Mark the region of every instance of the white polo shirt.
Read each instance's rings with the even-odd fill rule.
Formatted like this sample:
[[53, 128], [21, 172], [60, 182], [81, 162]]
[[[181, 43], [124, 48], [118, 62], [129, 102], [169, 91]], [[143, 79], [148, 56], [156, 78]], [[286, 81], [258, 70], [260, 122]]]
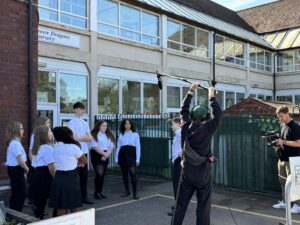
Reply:
[[34, 134], [32, 134], [30, 138], [29, 150], [30, 152], [33, 148], [34, 140]]
[[27, 159], [26, 153], [19, 139], [13, 139], [9, 144], [7, 150], [7, 154], [6, 161], [5, 165], [8, 166], [18, 166], [19, 164], [17, 157], [21, 155], [22, 158], [25, 163]]
[[58, 143], [54, 145], [53, 153], [56, 170], [65, 171], [69, 171], [73, 170], [77, 168], [78, 160], [83, 154], [81, 150], [77, 145], [73, 144], [65, 144], [61, 142], [58, 142]]
[[172, 162], [174, 163], [175, 160], [180, 156], [182, 152], [181, 143], [181, 129], [179, 128], [175, 130], [175, 134], [172, 144]]
[[114, 148], [114, 143], [109, 139], [105, 133], [103, 133], [100, 131], [99, 133], [98, 131], [97, 137], [98, 141], [97, 142], [93, 139], [90, 143], [90, 147], [92, 148], [95, 147], [99, 147], [102, 151], [106, 150], [107, 152], [110, 148]]
[[[88, 124], [84, 119], [75, 117], [69, 121], [67, 125], [73, 132], [74, 135], [79, 136], [83, 136], [90, 132], [90, 129]], [[83, 154], [87, 154], [88, 152], [88, 142], [80, 142], [81, 146], [81, 151], [82, 149]]]
[[42, 145], [41, 145], [37, 153], [37, 155], [33, 155], [32, 162], [32, 167], [36, 168], [37, 167], [47, 166], [52, 163], [54, 162], [53, 149], [50, 145], [46, 144]]

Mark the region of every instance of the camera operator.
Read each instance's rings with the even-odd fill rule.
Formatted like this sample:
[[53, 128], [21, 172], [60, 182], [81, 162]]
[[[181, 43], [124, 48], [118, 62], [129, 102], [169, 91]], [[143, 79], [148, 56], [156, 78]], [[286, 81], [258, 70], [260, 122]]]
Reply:
[[[273, 208], [282, 209], [286, 209], [286, 203], [284, 202], [285, 198], [285, 187], [286, 179], [290, 173], [289, 157], [293, 157], [300, 156], [300, 127], [290, 116], [288, 107], [282, 106], [277, 109], [276, 113], [278, 118], [281, 123], [281, 133], [279, 138], [276, 143], [279, 148], [279, 154], [278, 169], [279, 181], [281, 185], [282, 195], [283, 200], [277, 204], [272, 206]], [[293, 213], [300, 213], [300, 207], [296, 204], [294, 204], [291, 211]]]

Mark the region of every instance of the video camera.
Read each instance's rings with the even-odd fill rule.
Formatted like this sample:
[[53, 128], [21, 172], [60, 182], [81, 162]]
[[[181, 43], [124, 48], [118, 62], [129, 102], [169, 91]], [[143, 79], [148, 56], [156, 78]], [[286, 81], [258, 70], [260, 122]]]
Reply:
[[265, 139], [266, 139], [267, 143], [267, 145], [271, 147], [276, 150], [278, 150], [280, 148], [276, 143], [277, 141], [280, 137], [280, 133], [276, 131], [262, 131], [261, 133], [261, 137]]

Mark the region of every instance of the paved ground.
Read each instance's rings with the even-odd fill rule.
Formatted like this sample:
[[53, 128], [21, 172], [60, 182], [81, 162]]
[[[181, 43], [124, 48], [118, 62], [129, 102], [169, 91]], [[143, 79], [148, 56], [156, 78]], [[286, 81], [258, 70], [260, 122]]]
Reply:
[[[107, 225], [169, 225], [171, 218], [167, 216], [167, 213], [174, 202], [172, 195], [171, 183], [165, 180], [150, 178], [139, 178], [139, 194], [141, 199], [136, 201], [129, 197], [125, 199], [119, 196], [123, 191], [123, 184], [120, 176], [114, 175], [108, 175], [105, 182], [105, 193], [108, 198], [103, 200], [96, 200], [93, 206], [96, 210], [96, 224]], [[272, 196], [257, 194], [252, 194], [224, 189], [219, 187], [214, 187], [213, 192], [212, 222], [211, 225], [278, 225], [280, 221], [284, 221], [285, 213], [283, 210], [275, 210], [271, 208], [272, 204], [276, 203], [279, 196]], [[195, 214], [196, 206], [195, 197], [189, 206], [184, 223], [184, 225], [194, 225], [196, 220]], [[0, 200], [8, 201], [9, 191], [0, 191]], [[300, 215], [293, 216], [294, 224], [300, 224]], [[90, 185], [91, 195], [93, 188], [93, 182], [91, 177]], [[28, 207], [23, 210], [27, 213], [31, 214], [31, 210]], [[90, 208], [86, 204], [84, 208]]]

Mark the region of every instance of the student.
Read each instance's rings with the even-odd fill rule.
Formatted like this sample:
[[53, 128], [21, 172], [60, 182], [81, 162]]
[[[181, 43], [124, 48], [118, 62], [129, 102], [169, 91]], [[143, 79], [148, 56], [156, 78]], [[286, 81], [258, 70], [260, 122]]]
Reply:
[[[172, 164], [173, 162], [172, 169], [172, 174], [173, 188], [174, 198], [176, 202], [176, 200], [179, 183], [181, 172], [182, 167], [181, 166], [182, 149], [181, 146], [181, 119], [178, 117], [172, 119], [172, 130], [175, 134], [172, 144]], [[168, 213], [169, 217], [173, 215], [173, 211], [172, 213]], [[174, 207], [172, 207], [172, 210], [174, 210]]]
[[21, 138], [23, 137], [24, 131], [22, 124], [16, 121], [12, 121], [8, 123], [6, 130], [7, 144], [7, 153], [6, 164], [8, 173], [10, 180], [11, 190], [11, 194], [9, 204], [10, 208], [21, 212], [23, 207], [26, 196], [26, 181], [25, 176], [29, 173], [29, 169], [26, 164], [27, 157], [24, 149], [21, 143]]
[[49, 207], [56, 209], [56, 214], [59, 216], [67, 214], [68, 208], [72, 212], [79, 212], [82, 205], [82, 201], [79, 180], [77, 169], [76, 169], [78, 165], [83, 166], [86, 164], [87, 160], [81, 151], [79, 142], [74, 140], [72, 131], [67, 127], [56, 127], [53, 131], [54, 136], [57, 143], [54, 147], [54, 162], [56, 170], [55, 176], [53, 182], [49, 202]]
[[33, 197], [35, 205], [34, 213], [37, 218], [42, 219], [44, 218], [44, 212], [47, 201], [49, 197], [51, 188], [52, 180], [55, 174], [55, 170], [53, 153], [53, 149], [50, 144], [52, 139], [52, 131], [48, 126], [44, 125], [36, 128], [34, 135], [34, 142], [32, 150], [32, 162], [31, 164], [34, 169], [31, 180], [31, 185], [33, 193]]
[[[76, 102], [73, 106], [73, 107], [75, 114], [74, 118], [69, 121], [67, 125], [72, 131], [74, 135], [74, 139], [80, 143], [81, 147], [81, 149], [86, 158], [88, 157], [88, 142], [92, 141], [92, 137], [90, 131], [89, 125], [88, 124], [82, 117], [84, 113], [85, 109], [85, 106], [80, 102]], [[84, 167], [79, 167], [78, 170], [80, 180], [81, 194], [82, 198], [82, 202], [86, 204], [93, 204], [93, 202], [88, 198], [87, 194], [88, 174], [88, 169], [86, 164]]]
[[120, 129], [121, 134], [118, 138], [116, 156], [116, 162], [121, 168], [125, 190], [121, 197], [126, 197], [130, 195], [129, 188], [128, 173], [130, 173], [133, 192], [133, 198], [137, 200], [140, 198], [137, 195], [137, 178], [136, 174], [137, 172], [137, 168], [140, 163], [140, 138], [134, 127], [133, 121], [125, 119], [121, 122]]
[[91, 133], [93, 137], [93, 141], [91, 143], [91, 159], [92, 163], [95, 173], [95, 184], [94, 199], [102, 199], [107, 197], [103, 193], [104, 178], [106, 173], [107, 167], [109, 162], [109, 158], [114, 148], [115, 144], [115, 138], [109, 129], [106, 121], [100, 120], [95, 125]]

